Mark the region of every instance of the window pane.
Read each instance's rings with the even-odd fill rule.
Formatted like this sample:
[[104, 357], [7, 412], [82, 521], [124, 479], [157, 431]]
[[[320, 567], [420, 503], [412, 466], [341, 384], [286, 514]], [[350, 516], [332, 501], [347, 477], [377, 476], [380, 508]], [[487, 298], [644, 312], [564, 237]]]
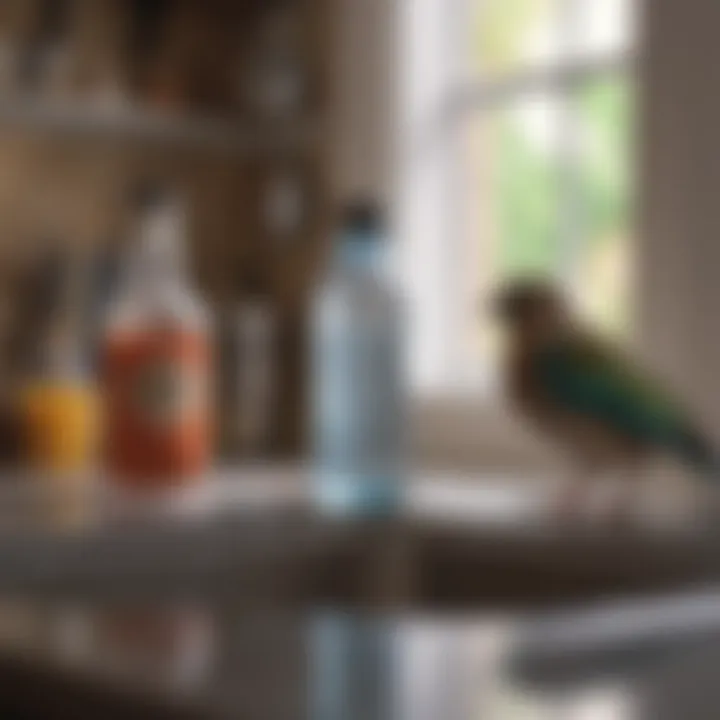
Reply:
[[[562, 247], [559, 230], [560, 210], [560, 157], [563, 102], [553, 95], [538, 94], [526, 97], [492, 113], [478, 113], [467, 122], [461, 139], [463, 154], [465, 195], [463, 200], [464, 214], [463, 240], [466, 256], [459, 266], [472, 275], [475, 296], [481, 300], [489, 297], [501, 278], [529, 274], [554, 275], [562, 259]], [[469, 367], [481, 371], [480, 380], [490, 382], [497, 342], [491, 316], [470, 312], [463, 350]]]
[[635, 33], [635, 15], [637, 8], [637, 0], [572, 0], [574, 4], [572, 15], [568, 17], [569, 39], [569, 49], [572, 56], [603, 56], [628, 50], [631, 46]]
[[472, 72], [484, 76], [490, 76], [515, 70], [524, 66], [551, 63], [561, 57], [562, 41], [559, 22], [561, 5], [564, 0], [471, 0], [471, 21], [470, 60]]
[[533, 273], [551, 273], [558, 265], [560, 249], [558, 239], [558, 170], [559, 134], [562, 109], [559, 100], [540, 94], [518, 102], [497, 116], [496, 158], [497, 182], [494, 192], [496, 206], [498, 271], [502, 276]]
[[503, 279], [531, 275], [550, 278], [564, 285], [593, 324], [611, 334], [628, 335], [631, 329], [633, 194], [633, 83], [624, 77], [614, 76], [588, 83], [572, 97], [542, 93], [523, 98], [493, 112], [478, 112], [464, 124], [459, 140], [460, 236], [463, 255], [457, 260], [457, 307], [467, 308], [464, 327], [460, 328], [458, 353], [463, 359], [463, 370], [454, 376], [493, 387], [499, 340], [490, 314], [477, 315], [477, 298], [487, 298]]
[[[470, 69], [478, 84], [456, 85], [455, 60], [468, 58], [461, 43], [447, 43], [447, 28], [435, 19], [428, 24], [443, 40], [423, 48], [416, 81], [419, 88], [432, 90], [416, 126], [403, 135], [410, 139], [403, 216], [403, 238], [407, 239], [415, 361], [427, 386], [446, 391], [471, 385], [493, 389], [499, 341], [490, 315], [478, 307], [507, 276], [538, 274], [562, 280], [591, 319], [610, 331], [626, 335], [631, 331], [633, 165], [633, 83], [620, 71], [591, 62], [580, 75], [558, 73], [559, 82], [545, 82], [531, 72], [522, 82], [502, 83], [502, 75], [595, 58], [611, 58], [634, 44], [633, 12], [636, 0], [434, 0], [435, 8], [469, 9], [455, 17], [451, 38], [469, 37]], [[483, 94], [484, 81], [500, 81], [498, 93]], [[444, 87], [427, 69], [435, 66], [447, 74]], [[458, 91], [464, 102], [443, 104]], [[465, 103], [464, 88], [480, 90]]]
[[570, 59], [604, 57], [628, 50], [634, 39], [637, 0], [470, 0], [469, 64], [471, 76], [492, 79], [504, 74], [526, 69], [555, 65]]
[[633, 207], [634, 124], [633, 117], [633, 81], [625, 77], [613, 77], [587, 84], [575, 98], [580, 145], [577, 172], [582, 232], [582, 244], [576, 274], [576, 294], [581, 304], [592, 318], [613, 333], [627, 334], [630, 330], [631, 314]]

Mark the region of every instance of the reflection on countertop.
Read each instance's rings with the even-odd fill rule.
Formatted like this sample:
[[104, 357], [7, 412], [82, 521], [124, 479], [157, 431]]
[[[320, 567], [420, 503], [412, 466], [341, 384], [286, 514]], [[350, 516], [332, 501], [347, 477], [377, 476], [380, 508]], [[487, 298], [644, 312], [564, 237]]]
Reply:
[[20, 602], [3, 602], [0, 608], [0, 659], [16, 657], [80, 677], [98, 688], [111, 688], [194, 709], [204, 717], [300, 718], [305, 716], [324, 718], [333, 714], [346, 720], [386, 720], [504, 719], [551, 720], [562, 710], [569, 720], [600, 717], [610, 720], [634, 719], [633, 699], [622, 685], [592, 685], [547, 692], [522, 686], [510, 676], [506, 662], [521, 624], [520, 618], [489, 616], [471, 620], [450, 619], [361, 617], [324, 610], [300, 616], [264, 609], [177, 607], [39, 607]]

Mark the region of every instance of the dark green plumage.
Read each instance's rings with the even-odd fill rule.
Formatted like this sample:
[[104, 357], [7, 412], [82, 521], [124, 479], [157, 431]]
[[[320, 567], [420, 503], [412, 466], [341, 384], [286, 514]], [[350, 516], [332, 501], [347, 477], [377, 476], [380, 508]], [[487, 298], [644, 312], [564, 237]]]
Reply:
[[674, 454], [702, 473], [720, 477], [720, 462], [710, 446], [696, 429], [681, 406], [666, 393], [663, 388], [640, 372], [624, 358], [607, 347], [584, 337], [572, 337], [558, 342], [535, 355], [533, 362], [535, 376], [548, 400], [567, 411], [598, 421], [641, 445], [652, 447]]

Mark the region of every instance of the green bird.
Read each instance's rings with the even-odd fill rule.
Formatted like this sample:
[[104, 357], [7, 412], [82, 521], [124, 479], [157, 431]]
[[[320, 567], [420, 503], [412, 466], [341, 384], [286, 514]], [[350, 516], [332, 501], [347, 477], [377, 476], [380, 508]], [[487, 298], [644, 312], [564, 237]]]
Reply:
[[[549, 283], [528, 280], [513, 282], [501, 290], [494, 305], [508, 331], [507, 384], [511, 402], [543, 434], [556, 440], [586, 474], [592, 475], [611, 470], [633, 470], [648, 457], [660, 454], [672, 456], [700, 476], [720, 479], [720, 459], [714, 448], [678, 401], [646, 371], [582, 325], [557, 289]], [[577, 502], [583, 490], [576, 488], [568, 498], [569, 505]]]

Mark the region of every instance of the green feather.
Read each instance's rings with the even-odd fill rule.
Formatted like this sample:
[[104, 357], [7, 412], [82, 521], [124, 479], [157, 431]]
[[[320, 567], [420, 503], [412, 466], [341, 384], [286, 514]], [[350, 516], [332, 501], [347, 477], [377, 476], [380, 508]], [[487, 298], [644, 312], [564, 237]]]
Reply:
[[576, 337], [558, 344], [540, 353], [535, 359], [535, 369], [539, 381], [549, 400], [567, 410], [603, 423], [630, 439], [674, 453], [697, 467], [708, 472], [716, 468], [714, 454], [690, 421], [682, 408], [665, 390], [661, 385], [642, 373], [626, 359], [611, 349], [585, 337]]

